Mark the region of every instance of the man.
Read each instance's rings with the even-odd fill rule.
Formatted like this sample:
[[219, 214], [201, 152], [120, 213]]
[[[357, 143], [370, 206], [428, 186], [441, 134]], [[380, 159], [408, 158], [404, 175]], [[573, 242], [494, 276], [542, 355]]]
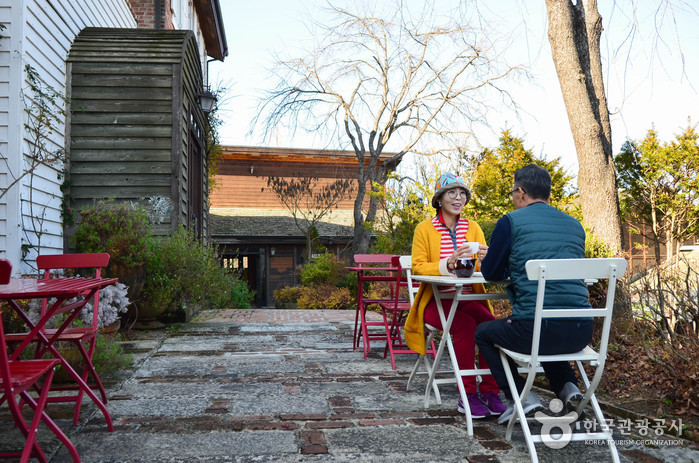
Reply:
[[[481, 264], [482, 275], [488, 280], [498, 281], [509, 277], [511, 281], [506, 290], [512, 306], [512, 314], [509, 318], [479, 324], [475, 334], [476, 343], [486, 360], [497, 383], [508, 399], [512, 399], [497, 345], [519, 352], [529, 353], [532, 342], [537, 282], [528, 280], [524, 264], [530, 259], [583, 258], [585, 250], [585, 232], [580, 223], [572, 217], [550, 206], [551, 177], [545, 169], [532, 164], [515, 171], [512, 195], [515, 209], [498, 220], [491, 236], [490, 245]], [[540, 354], [559, 354], [579, 351], [587, 345], [592, 337], [593, 323], [591, 319], [557, 319], [543, 324], [541, 329]], [[582, 398], [574, 371], [569, 362], [552, 362], [543, 364], [551, 388], [569, 409], [573, 409]], [[547, 285], [544, 307], [570, 308], [589, 307], [587, 288], [582, 281], [561, 281]], [[537, 396], [531, 391], [523, 406], [526, 414], [543, 408]], [[499, 418], [498, 423], [506, 423], [513, 412], [513, 404]], [[519, 393], [524, 388], [525, 380], [515, 373], [514, 377]], [[511, 368], [515, 368], [514, 362], [510, 360]]]

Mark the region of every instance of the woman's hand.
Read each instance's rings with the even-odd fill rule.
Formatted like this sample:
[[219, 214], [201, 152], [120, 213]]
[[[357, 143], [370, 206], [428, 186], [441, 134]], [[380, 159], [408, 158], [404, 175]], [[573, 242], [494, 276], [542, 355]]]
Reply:
[[456, 249], [452, 255], [448, 258], [447, 262], [448, 268], [453, 269], [455, 265], [456, 260], [463, 257], [471, 258], [473, 254], [471, 251], [471, 246], [467, 244]]
[[477, 258], [480, 262], [484, 259], [487, 254], [489, 246], [481, 244], [477, 253], [476, 252]]
[[[470, 245], [464, 245], [455, 250], [453, 254], [447, 259], [447, 267], [450, 271], [454, 269], [456, 260], [462, 257], [472, 258], [473, 254]], [[480, 261], [484, 259], [487, 254], [488, 249], [487, 245], [480, 244], [478, 251], [476, 253], [476, 258]]]

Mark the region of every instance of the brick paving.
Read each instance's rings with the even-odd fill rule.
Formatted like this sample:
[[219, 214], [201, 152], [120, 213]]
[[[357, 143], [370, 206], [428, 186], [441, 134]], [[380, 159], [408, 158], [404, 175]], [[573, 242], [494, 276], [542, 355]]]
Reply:
[[[51, 405], [49, 412], [68, 431], [84, 462], [356, 462], [402, 462], [412, 460], [443, 462], [517, 462], [530, 460], [520, 431], [515, 431], [512, 441], [506, 441], [503, 428], [492, 418], [475, 421], [474, 437], [467, 436], [465, 419], [454, 409], [458, 396], [454, 387], [442, 386], [442, 404], [423, 405], [424, 380], [420, 380], [413, 391], [406, 391], [406, 380], [415, 357], [399, 355], [395, 372], [383, 354], [383, 347], [375, 344], [368, 359], [351, 347], [354, 324], [354, 311], [247, 310], [203, 312], [192, 321], [169, 330], [130, 333], [133, 339], [124, 344], [134, 352], [136, 364], [109, 385], [109, 408], [116, 430], [108, 433], [102, 416], [87, 402], [79, 426], [70, 426], [71, 411], [65, 406]], [[636, 445], [620, 447], [621, 461], [699, 461], [699, 453], [688, 444], [664, 448], [650, 448]], [[556, 450], [537, 445], [541, 462], [575, 461], [594, 462], [611, 461], [607, 447], [577, 444]], [[40, 431], [40, 441], [53, 463], [71, 461], [67, 453], [46, 430]], [[9, 440], [10, 430], [5, 416], [0, 423], [0, 446]]]
[[[241, 310], [233, 310], [211, 311], [198, 317], [200, 321], [223, 323], [268, 323], [272, 324], [281, 323], [307, 323], [330, 322], [354, 322], [355, 312], [343, 310], [284, 310], [262, 309], [245, 309]], [[377, 312], [367, 312], [367, 321], [382, 321], [382, 316]]]

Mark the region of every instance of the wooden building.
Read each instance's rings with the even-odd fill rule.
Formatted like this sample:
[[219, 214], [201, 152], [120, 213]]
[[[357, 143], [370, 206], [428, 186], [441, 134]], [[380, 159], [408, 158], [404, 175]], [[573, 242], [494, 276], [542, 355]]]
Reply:
[[[231, 146], [225, 146], [216, 179], [217, 187], [211, 195], [210, 221], [212, 241], [219, 245], [225, 265], [241, 270], [251, 289], [256, 290], [256, 305], [265, 307], [273, 305], [273, 290], [298, 283], [297, 268], [305, 262], [306, 248], [305, 236], [296, 225], [290, 213], [267, 186], [268, 177], [289, 177], [318, 176], [320, 185], [329, 184], [340, 178], [357, 179], [357, 161], [354, 152], [343, 151]], [[353, 213], [355, 194], [341, 202], [317, 227], [320, 241], [329, 251], [339, 255], [349, 251], [353, 234]], [[378, 162], [391, 157], [394, 153], [385, 153]]]
[[205, 151], [205, 115], [200, 106], [198, 97], [203, 87], [200, 60], [193, 32], [185, 30], [169, 30], [85, 28], [76, 37], [67, 59], [68, 93], [70, 100], [68, 125], [70, 167], [66, 193], [72, 210], [77, 210], [92, 203], [94, 198], [109, 198], [139, 202], [155, 197], [167, 197], [172, 203], [172, 212], [156, 229], [156, 233], [167, 234], [180, 224], [192, 226], [201, 237], [206, 237], [208, 224], [207, 210], [208, 172]]

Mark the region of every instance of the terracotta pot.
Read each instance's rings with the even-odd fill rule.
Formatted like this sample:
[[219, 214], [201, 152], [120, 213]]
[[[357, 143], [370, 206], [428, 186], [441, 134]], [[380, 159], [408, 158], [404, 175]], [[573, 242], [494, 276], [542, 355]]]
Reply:
[[116, 321], [111, 324], [107, 326], [105, 326], [99, 330], [100, 334], [107, 337], [114, 338], [116, 335], [121, 326], [121, 319], [117, 319]]

